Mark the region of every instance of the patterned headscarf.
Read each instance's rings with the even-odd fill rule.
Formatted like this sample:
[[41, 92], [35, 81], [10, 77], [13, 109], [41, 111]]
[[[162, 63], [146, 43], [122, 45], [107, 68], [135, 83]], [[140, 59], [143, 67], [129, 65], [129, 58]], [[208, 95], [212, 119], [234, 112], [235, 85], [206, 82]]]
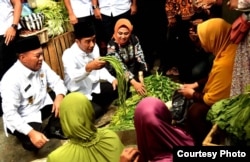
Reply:
[[123, 26], [124, 26], [129, 30], [129, 34], [130, 36], [133, 30], [133, 26], [129, 20], [124, 18], [122, 18], [120, 19], [116, 22], [114, 29], [114, 32], [113, 37], [117, 43], [121, 45], [121, 43], [117, 37], [118, 30]]
[[213, 53], [215, 57], [211, 71], [203, 92], [205, 93], [203, 98], [206, 104], [210, 106], [221, 99], [229, 97], [230, 90], [232, 77], [232, 73], [234, 61], [235, 53], [236, 53], [237, 45], [232, 43], [230, 40], [231, 25], [224, 20], [220, 18], [212, 18], [202, 23], [197, 26], [197, 31], [201, 44], [205, 51]]
[[92, 105], [85, 95], [78, 92], [72, 92], [65, 97], [62, 102], [60, 106], [60, 120], [64, 134], [69, 138], [69, 141], [51, 153], [48, 157], [48, 162], [97, 162], [106, 162], [108, 161], [113, 162], [117, 162], [123, 149], [123, 145], [120, 140], [116, 133], [110, 130], [106, 129], [97, 129], [94, 124], [94, 111]]

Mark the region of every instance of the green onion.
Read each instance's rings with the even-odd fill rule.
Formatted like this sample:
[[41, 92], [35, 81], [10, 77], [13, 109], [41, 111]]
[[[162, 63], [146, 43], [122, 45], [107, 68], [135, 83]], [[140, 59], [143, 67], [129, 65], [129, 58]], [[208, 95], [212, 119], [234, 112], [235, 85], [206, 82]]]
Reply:
[[120, 106], [121, 107], [125, 108], [125, 102], [127, 95], [127, 80], [128, 80], [124, 73], [121, 62], [115, 57], [113, 56], [104, 56], [99, 58], [101, 59], [99, 60], [103, 60], [109, 62], [110, 64], [114, 69], [116, 73], [116, 78], [118, 81], [118, 102]]

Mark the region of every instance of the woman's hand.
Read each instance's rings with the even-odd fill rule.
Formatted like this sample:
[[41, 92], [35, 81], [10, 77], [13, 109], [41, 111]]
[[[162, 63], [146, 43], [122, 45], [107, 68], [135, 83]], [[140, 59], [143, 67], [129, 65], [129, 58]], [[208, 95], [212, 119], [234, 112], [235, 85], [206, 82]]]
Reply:
[[120, 156], [120, 162], [138, 162], [139, 156], [139, 150], [136, 148], [131, 147], [129, 148], [125, 148]]
[[130, 82], [138, 94], [142, 95], [143, 97], [146, 93], [146, 90], [144, 84], [136, 81], [135, 79], [132, 79]]
[[182, 89], [187, 88], [194, 89], [198, 88], [198, 83], [196, 82], [189, 84], [184, 84], [179, 88]]
[[181, 88], [183, 89], [179, 89], [178, 92], [180, 93], [188, 99], [192, 99], [193, 96], [193, 92], [194, 94], [195, 90], [191, 88]]

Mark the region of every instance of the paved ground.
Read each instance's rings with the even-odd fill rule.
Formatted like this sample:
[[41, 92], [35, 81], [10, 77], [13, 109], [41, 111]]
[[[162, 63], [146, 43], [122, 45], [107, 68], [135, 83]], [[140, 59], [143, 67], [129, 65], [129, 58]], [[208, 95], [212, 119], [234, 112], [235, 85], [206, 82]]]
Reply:
[[[8, 136], [10, 137], [6, 137], [4, 132], [3, 129], [3, 124], [1, 116], [0, 119], [0, 162], [45, 162], [46, 160], [46, 156], [52, 151], [61, 145], [65, 142], [64, 140], [52, 139], [37, 153], [30, 152], [23, 149], [20, 143], [14, 136], [10, 135]], [[135, 140], [135, 135], [134, 131], [127, 131], [125, 132], [117, 132], [124, 144], [125, 145], [133, 145], [136, 143]], [[111, 106], [109, 111], [99, 120], [97, 121], [96, 126], [101, 127], [106, 126], [108, 125], [112, 115], [113, 115], [117, 107]]]

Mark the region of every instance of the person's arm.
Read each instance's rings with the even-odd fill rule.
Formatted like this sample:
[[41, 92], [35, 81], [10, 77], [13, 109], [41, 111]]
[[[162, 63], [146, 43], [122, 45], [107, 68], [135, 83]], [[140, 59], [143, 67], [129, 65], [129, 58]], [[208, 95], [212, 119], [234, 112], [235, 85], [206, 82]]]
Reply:
[[7, 45], [15, 38], [17, 31], [19, 22], [21, 15], [22, 8], [22, 4], [20, 0], [11, 0], [11, 2], [13, 6], [14, 11], [13, 14], [13, 19], [12, 23], [8, 29], [6, 31], [4, 35], [5, 39], [5, 44]]
[[48, 82], [48, 87], [50, 88], [55, 92], [56, 96], [56, 97], [53, 103], [52, 110], [52, 111], [55, 115], [55, 117], [59, 117], [59, 107], [60, 103], [65, 95], [66, 95], [67, 91], [67, 89], [64, 84], [63, 80], [61, 79], [59, 75], [58, 75], [48, 66], [46, 62], [43, 62], [43, 68], [45, 69], [46, 73], [46, 79]]
[[131, 0], [131, 8], [130, 6], [131, 11], [131, 15], [132, 15], [136, 14], [137, 10], [137, 6], [136, 2], [137, 4], [136, 0]]
[[79, 21], [78, 20], [73, 11], [70, 0], [64, 0], [64, 3], [68, 13], [70, 22], [71, 24], [75, 24]]
[[70, 80], [72, 80], [76, 82], [78, 82], [86, 78], [90, 73], [86, 71], [86, 63], [82, 63], [85, 65], [81, 66], [81, 68], [77, 68], [77, 62], [74, 60], [77, 60], [77, 58], [72, 57], [72, 53], [73, 51], [69, 48], [70, 49], [66, 49], [63, 53], [62, 60], [64, 69], [64, 73], [65, 73], [69, 76]]
[[[240, 9], [243, 9], [250, 8], [250, 0], [238, 0], [238, 5], [236, 6]], [[235, 0], [233, 0], [233, 1], [234, 1]]]
[[92, 8], [94, 13], [94, 15], [96, 19], [100, 19], [101, 21], [102, 18], [99, 6], [99, 4], [98, 0], [91, 0], [92, 4]]
[[11, 2], [13, 5], [14, 10], [13, 17], [13, 24], [19, 25], [18, 24], [19, 22], [21, 17], [22, 7], [22, 2], [21, 4], [20, 0], [11, 0]]
[[140, 70], [144, 72], [147, 72], [148, 70], [147, 64], [145, 60], [145, 56], [141, 47], [139, 40], [137, 36], [134, 36], [135, 41], [136, 41], [134, 45], [134, 51], [135, 49], [134, 53], [135, 51], [135, 57], [137, 61], [141, 66], [140, 65]]
[[174, 2], [170, 0], [166, 0], [165, 6], [165, 10], [168, 21], [168, 25], [169, 27], [173, 27], [176, 23], [176, 19], [175, 17], [177, 12], [178, 12], [175, 7], [175, 3], [172, 3]]

